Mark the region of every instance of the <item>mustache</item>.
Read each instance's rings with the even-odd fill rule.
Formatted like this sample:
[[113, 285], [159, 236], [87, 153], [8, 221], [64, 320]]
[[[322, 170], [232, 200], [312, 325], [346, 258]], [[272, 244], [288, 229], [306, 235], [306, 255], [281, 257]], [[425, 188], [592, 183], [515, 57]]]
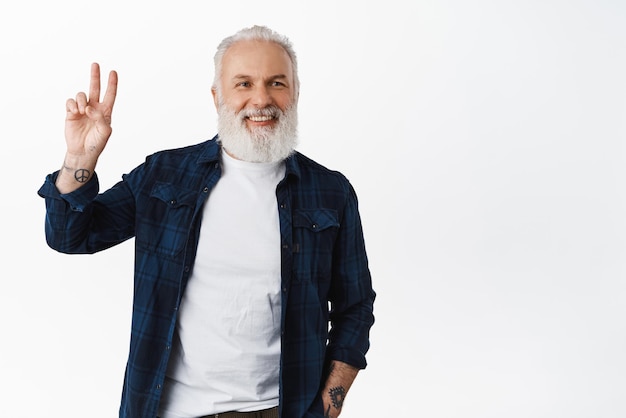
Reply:
[[244, 109], [239, 112], [238, 116], [241, 118], [253, 117], [258, 116], [266, 116], [275, 118], [283, 115], [283, 112], [276, 105], [270, 105], [263, 108], [257, 109]]

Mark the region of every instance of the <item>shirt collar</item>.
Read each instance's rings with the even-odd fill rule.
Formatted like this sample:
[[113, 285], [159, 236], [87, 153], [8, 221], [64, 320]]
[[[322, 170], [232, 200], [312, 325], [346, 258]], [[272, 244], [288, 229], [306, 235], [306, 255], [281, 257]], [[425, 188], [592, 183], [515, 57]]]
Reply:
[[298, 152], [294, 151], [285, 161], [285, 166], [286, 170], [285, 173], [285, 177], [292, 175], [299, 179], [301, 174], [300, 167], [298, 161], [298, 157], [297, 159]]
[[197, 161], [200, 164], [219, 161], [220, 157], [220, 147], [217, 141], [217, 135], [210, 140], [205, 142], [201, 152], [200, 153]]

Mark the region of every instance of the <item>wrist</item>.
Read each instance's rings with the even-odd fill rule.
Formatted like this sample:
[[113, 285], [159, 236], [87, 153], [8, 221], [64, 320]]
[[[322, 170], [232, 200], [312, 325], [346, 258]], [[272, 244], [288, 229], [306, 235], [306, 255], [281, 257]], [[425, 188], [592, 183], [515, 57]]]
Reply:
[[93, 159], [75, 155], [68, 153], [65, 157], [64, 161], [57, 178], [55, 184], [60, 193], [64, 194], [69, 193], [77, 189], [89, 181], [92, 177], [94, 175], [96, 163]]

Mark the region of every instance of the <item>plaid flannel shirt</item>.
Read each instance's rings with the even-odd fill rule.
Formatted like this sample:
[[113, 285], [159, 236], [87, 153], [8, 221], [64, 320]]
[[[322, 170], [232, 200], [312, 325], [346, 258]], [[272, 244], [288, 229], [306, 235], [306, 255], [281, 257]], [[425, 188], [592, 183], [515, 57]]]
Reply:
[[[58, 172], [48, 175], [38, 194], [45, 198], [47, 209], [45, 227], [47, 242], [55, 250], [66, 253], [94, 253], [135, 237], [134, 290], [130, 349], [125, 375], [119, 416], [126, 418], [154, 418], [157, 412], [181, 298], [194, 264], [201, 222], [202, 206], [220, 177], [220, 146], [215, 139], [183, 148], [159, 152], [150, 156], [112, 188], [99, 195], [97, 176], [76, 191], [62, 196], [54, 185]], [[320, 393], [329, 360], [338, 360], [359, 368], [366, 367], [365, 354], [369, 347], [369, 331], [374, 321], [373, 306], [375, 294], [372, 288], [355, 191], [343, 175], [325, 168], [297, 152], [286, 160], [286, 173], [276, 190], [281, 239], [282, 312], [279, 415], [284, 418], [323, 417]]]

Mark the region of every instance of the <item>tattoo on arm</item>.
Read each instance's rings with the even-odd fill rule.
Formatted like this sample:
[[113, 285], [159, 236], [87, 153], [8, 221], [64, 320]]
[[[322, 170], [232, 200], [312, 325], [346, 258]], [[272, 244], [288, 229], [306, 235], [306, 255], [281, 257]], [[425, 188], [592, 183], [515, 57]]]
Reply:
[[325, 412], [324, 417], [324, 418], [328, 418], [332, 417], [330, 415], [330, 407], [331, 409], [330, 405], [329, 405]]
[[90, 171], [86, 169], [77, 169], [74, 173], [74, 177], [76, 181], [80, 183], [84, 183], [88, 181], [91, 175]]
[[74, 171], [74, 178], [77, 182], [81, 183], [85, 183], [90, 179], [91, 175], [91, 171], [87, 169], [79, 168], [80, 169], [75, 169], [64, 164], [63, 165], [63, 169], [67, 170], [68, 171]]
[[329, 389], [329, 393], [333, 406], [337, 409], [341, 409], [344, 401], [346, 392], [344, 387], [343, 386], [340, 386]]

